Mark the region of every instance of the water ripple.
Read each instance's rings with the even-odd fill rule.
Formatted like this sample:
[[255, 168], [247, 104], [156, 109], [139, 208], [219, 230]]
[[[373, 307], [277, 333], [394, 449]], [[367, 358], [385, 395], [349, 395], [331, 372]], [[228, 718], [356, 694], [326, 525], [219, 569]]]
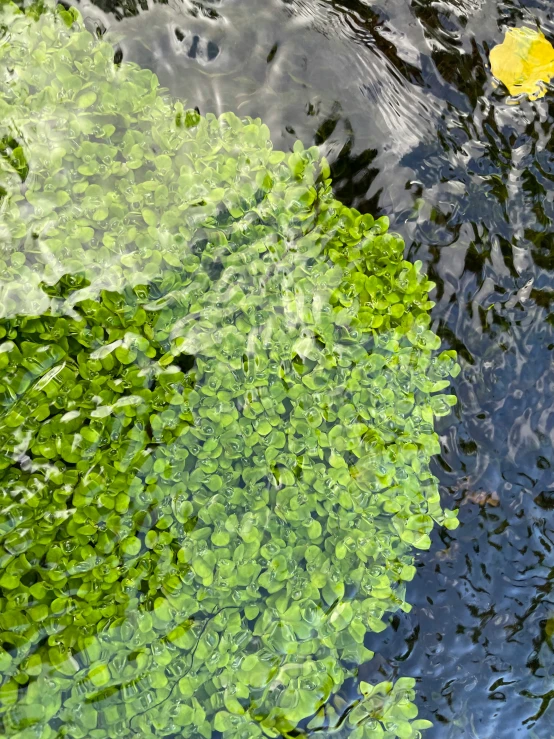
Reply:
[[551, 354], [554, 349], [553, 131], [554, 107], [552, 92], [539, 101], [512, 105], [491, 79], [487, 56], [509, 25], [538, 25], [547, 36], [554, 37], [554, 10], [547, 0], [395, 0], [327, 2], [323, 0], [175, 2], [138, 9], [133, 0], [120, 7], [84, 5], [89, 20], [117, 36], [123, 57], [154, 69], [163, 84], [203, 112], [230, 110], [265, 118], [277, 148], [288, 148], [296, 138], [321, 145], [332, 161], [338, 197], [364, 211], [387, 213], [405, 238], [410, 259], [421, 259], [437, 285], [434, 320], [445, 344], [458, 350], [464, 367], [455, 389], [460, 401], [454, 416], [439, 424], [443, 451], [435, 466], [445, 500], [460, 505], [462, 527], [457, 531], [436, 533], [432, 551], [421, 556], [417, 575], [407, 596], [416, 605], [410, 614], [394, 615], [390, 628], [367, 644], [378, 656], [362, 669], [362, 678], [410, 674], [419, 679], [420, 710], [436, 724], [428, 739], [552, 739], [554, 572], [554, 376]]

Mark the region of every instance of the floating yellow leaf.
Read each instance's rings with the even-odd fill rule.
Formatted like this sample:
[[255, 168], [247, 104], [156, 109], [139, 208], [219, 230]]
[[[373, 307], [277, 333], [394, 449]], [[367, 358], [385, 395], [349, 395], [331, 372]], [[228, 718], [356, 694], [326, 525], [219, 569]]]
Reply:
[[504, 41], [492, 49], [490, 53], [491, 68], [493, 75], [507, 87], [511, 95], [518, 95], [526, 92], [533, 101], [545, 94], [544, 82], [549, 82], [554, 75], [554, 48], [541, 32], [527, 28], [512, 28], [507, 31]]

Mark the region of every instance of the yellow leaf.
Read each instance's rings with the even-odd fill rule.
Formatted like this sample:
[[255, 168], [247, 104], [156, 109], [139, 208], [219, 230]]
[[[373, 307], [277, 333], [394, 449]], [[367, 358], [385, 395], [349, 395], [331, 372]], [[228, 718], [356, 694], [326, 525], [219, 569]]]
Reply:
[[495, 78], [502, 82], [508, 89], [511, 95], [528, 94], [533, 101], [545, 94], [544, 82], [549, 82], [554, 75], [554, 48], [541, 32], [527, 28], [510, 28], [506, 33], [505, 40], [490, 51], [491, 70]]

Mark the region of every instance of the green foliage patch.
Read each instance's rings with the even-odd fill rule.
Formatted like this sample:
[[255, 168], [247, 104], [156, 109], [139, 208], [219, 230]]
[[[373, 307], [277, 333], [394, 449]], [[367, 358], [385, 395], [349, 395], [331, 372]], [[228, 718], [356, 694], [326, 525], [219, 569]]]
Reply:
[[404, 261], [402, 239], [388, 232], [388, 219], [361, 215], [333, 199], [328, 166], [315, 147], [306, 150], [298, 141], [292, 153], [273, 151], [266, 125], [230, 114], [201, 117], [170, 97], [150, 71], [113, 61], [113, 47], [86, 31], [76, 10], [50, 9], [21, 12], [10, 3], [2, 5], [0, 21], [0, 574], [0, 733], [16, 739], [162, 737], [166, 736], [244, 739], [336, 726], [355, 739], [415, 738], [430, 722], [416, 720], [413, 679], [361, 687], [359, 700], [345, 718], [338, 713], [340, 687], [372, 653], [363, 646], [366, 632], [384, 630], [390, 611], [407, 609], [404, 584], [414, 576], [413, 548], [427, 549], [433, 522], [456, 528], [455, 512], [443, 510], [428, 460], [439, 450], [432, 417], [447, 413], [455, 398], [440, 393], [459, 369], [453, 352], [436, 353], [441, 342], [430, 329], [430, 283], [416, 265]]

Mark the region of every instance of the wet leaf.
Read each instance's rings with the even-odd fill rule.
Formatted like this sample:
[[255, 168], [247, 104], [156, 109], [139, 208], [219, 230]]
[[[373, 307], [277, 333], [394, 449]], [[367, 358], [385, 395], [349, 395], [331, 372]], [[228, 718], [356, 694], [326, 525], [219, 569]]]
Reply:
[[547, 92], [544, 83], [550, 82], [554, 74], [554, 48], [541, 31], [524, 27], [508, 29], [503, 42], [492, 49], [490, 53], [491, 70], [495, 78], [502, 82], [508, 89], [510, 95], [526, 94], [533, 100], [542, 97]]

